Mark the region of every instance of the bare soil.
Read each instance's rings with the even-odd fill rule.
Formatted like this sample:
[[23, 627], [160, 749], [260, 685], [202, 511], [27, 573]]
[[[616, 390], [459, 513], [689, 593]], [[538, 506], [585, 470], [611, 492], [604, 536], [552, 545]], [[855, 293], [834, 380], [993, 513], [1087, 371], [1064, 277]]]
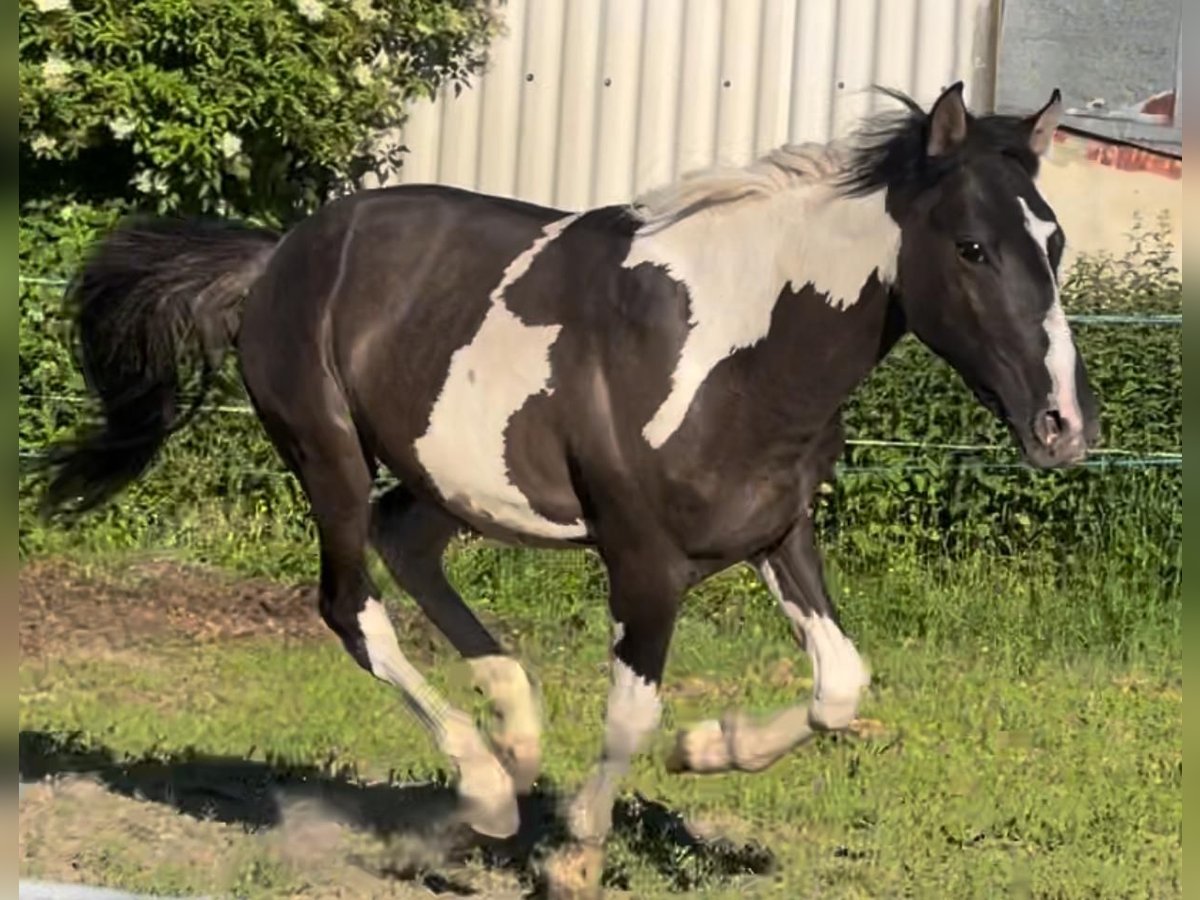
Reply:
[[241, 579], [212, 569], [170, 561], [146, 560], [116, 571], [62, 560], [40, 560], [23, 565], [19, 578], [19, 648], [22, 659], [57, 655], [63, 652], [128, 649], [157, 639], [174, 638], [203, 642], [260, 636], [307, 638], [328, 636], [328, 630], [318, 615], [315, 586], [287, 586], [264, 579]]
[[[264, 578], [248, 578], [210, 567], [158, 558], [147, 558], [116, 567], [109, 564], [89, 565], [66, 559], [47, 559], [26, 563], [19, 573], [19, 652], [22, 663], [69, 656], [101, 656], [146, 650], [165, 642], [204, 643], [259, 639], [338, 641], [319, 615], [316, 584], [289, 585]], [[429, 663], [435, 656], [449, 652], [448, 644], [414, 603], [394, 603], [388, 613], [402, 643], [415, 662]], [[486, 625], [497, 625], [487, 614], [480, 614]]]
[[[454, 793], [438, 785], [403, 787], [352, 785], [311, 773], [283, 775], [255, 762], [177, 762], [124, 764], [80, 748], [41, 747], [41, 735], [21, 733], [22, 770], [25, 776], [45, 779], [26, 785], [19, 803], [19, 857], [22, 873], [55, 881], [118, 884], [160, 892], [174, 880], [221, 891], [237, 884], [274, 897], [273, 880], [285, 893], [307, 897], [410, 897], [465, 893], [489, 897], [515, 897], [522, 893], [515, 874], [451, 861], [462, 829], [444, 833], [415, 825], [452, 820]], [[64, 657], [105, 657], [115, 654], [150, 659], [164, 643], [201, 643], [261, 639], [337, 641], [318, 614], [315, 586], [287, 586], [265, 579], [241, 578], [214, 569], [151, 558], [120, 568], [61, 560], [41, 560], [25, 564], [19, 574], [19, 647], [22, 664]], [[432, 631], [414, 608], [394, 618], [399, 632], [432, 641]]]

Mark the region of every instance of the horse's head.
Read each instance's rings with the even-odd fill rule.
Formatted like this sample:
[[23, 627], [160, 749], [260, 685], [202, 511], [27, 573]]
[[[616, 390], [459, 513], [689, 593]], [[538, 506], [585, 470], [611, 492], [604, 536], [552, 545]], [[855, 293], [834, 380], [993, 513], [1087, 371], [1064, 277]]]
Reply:
[[1040, 159], [1050, 145], [1062, 108], [1057, 90], [1043, 109], [1029, 117], [973, 117], [964, 106], [961, 83], [946, 90], [927, 113], [911, 104], [904, 123], [887, 131], [885, 139], [865, 146], [858, 161], [858, 178], [887, 186], [887, 207], [902, 231], [895, 289], [910, 330], [923, 342], [952, 365], [985, 406], [1008, 424], [1029, 463], [1038, 467], [1066, 466], [1081, 460], [1098, 436], [1097, 405], [1059, 300], [1058, 271], [1065, 239], [1054, 213], [1035, 185]]

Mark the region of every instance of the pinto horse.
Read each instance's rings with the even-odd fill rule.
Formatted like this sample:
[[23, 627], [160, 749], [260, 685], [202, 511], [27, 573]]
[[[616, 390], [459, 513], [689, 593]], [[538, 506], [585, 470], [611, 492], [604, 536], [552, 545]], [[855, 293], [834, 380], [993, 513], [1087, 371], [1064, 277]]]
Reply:
[[[360, 192], [331, 202], [282, 235], [234, 222], [130, 220], [101, 241], [72, 284], [85, 376], [104, 413], [91, 429], [53, 453], [47, 509], [78, 513], [105, 501], [145, 471], [166, 439], [195, 413], [226, 349], [235, 348], [246, 390], [269, 437], [306, 492], [320, 537], [320, 614], [361, 668], [394, 686], [455, 765], [464, 820], [482, 834], [504, 838], [518, 829], [517, 795], [528, 790], [540, 770], [540, 702], [523, 667], [477, 619], [443, 574], [443, 553], [459, 531], [530, 546], [595, 548], [607, 569], [612, 627], [611, 680], [601, 757], [566, 812], [571, 841], [559, 857], [584, 867], [583, 884], [595, 889], [616, 791], [633, 758], [660, 722], [660, 682], [682, 597], [696, 583], [741, 561], [754, 566], [791, 624], [815, 671], [811, 700], [760, 721], [732, 714], [681, 730], [668, 764], [682, 772], [760, 771], [818, 731], [850, 726], [870, 675], [855, 646], [840, 628], [814, 540], [810, 503], [844, 445], [839, 411], [848, 397], [907, 331], [949, 362], [985, 406], [1007, 424], [1028, 463], [1039, 468], [1082, 460], [1098, 434], [1096, 402], [1060, 304], [1057, 273], [1065, 236], [1034, 182], [1062, 112], [1058, 92], [1032, 116], [972, 115], [957, 83], [927, 111], [896, 91], [897, 110], [868, 119], [845, 141], [781, 147], [745, 168], [706, 170], [624, 204], [571, 213], [442, 186], [405, 186]], [[496, 715], [489, 735], [439, 695], [406, 658], [365, 566], [367, 544], [464, 658]], [[382, 464], [400, 484], [372, 502], [373, 482]]]

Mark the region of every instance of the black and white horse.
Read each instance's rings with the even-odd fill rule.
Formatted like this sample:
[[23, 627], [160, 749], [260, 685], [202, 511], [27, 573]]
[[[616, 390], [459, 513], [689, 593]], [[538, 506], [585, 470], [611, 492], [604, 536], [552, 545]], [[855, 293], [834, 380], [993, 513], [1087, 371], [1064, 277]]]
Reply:
[[[571, 213], [440, 186], [409, 186], [363, 192], [330, 203], [282, 236], [236, 224], [153, 220], [127, 223], [103, 240], [74, 283], [85, 373], [105, 412], [102, 424], [56, 454], [48, 508], [86, 509], [102, 502], [144, 471], [166, 438], [189, 418], [181, 353], [191, 349], [205, 388], [226, 348], [235, 346], [244, 383], [265, 429], [309, 497], [321, 544], [320, 613], [362, 668], [397, 687], [457, 768], [465, 818], [480, 833], [506, 837], [518, 827], [517, 794], [530, 788], [539, 768], [540, 705], [522, 667], [478, 621], [443, 575], [442, 556], [454, 534], [464, 530], [523, 545], [594, 547], [608, 570], [613, 631], [611, 685], [601, 758], [568, 810], [573, 859], [590, 861], [592, 884], [622, 773], [660, 721], [660, 681], [681, 599], [692, 585], [743, 560], [755, 566], [813, 661], [812, 700], [760, 722], [733, 715], [682, 730], [670, 761], [676, 769], [698, 772], [762, 769], [819, 730], [843, 729], [853, 720], [869, 672], [836, 618], [815, 544], [809, 506], [843, 446], [839, 412], [845, 400], [907, 330], [949, 361], [985, 405], [1008, 424], [1029, 464], [1045, 468], [1078, 462], [1097, 435], [1096, 405], [1060, 304], [1056, 277], [1065, 237], [1034, 182], [1060, 116], [1059, 94], [1032, 117], [972, 116], [955, 84], [926, 112], [899, 94], [904, 110], [866, 121], [853, 140], [781, 147], [746, 168], [703, 172], [622, 205]], [[488, 738], [436, 693], [404, 656], [363, 562], [370, 541], [401, 585], [466, 659], [497, 716]], [[402, 482], [375, 502], [369, 496], [380, 464]]]

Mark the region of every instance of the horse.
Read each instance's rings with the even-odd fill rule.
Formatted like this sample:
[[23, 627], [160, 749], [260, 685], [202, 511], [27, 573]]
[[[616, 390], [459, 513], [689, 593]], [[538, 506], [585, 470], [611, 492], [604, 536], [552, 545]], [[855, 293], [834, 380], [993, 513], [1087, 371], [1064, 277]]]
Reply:
[[[77, 436], [56, 446], [44, 502], [49, 513], [78, 514], [106, 502], [147, 469], [166, 440], [194, 417], [227, 352], [235, 352], [241, 380], [264, 430], [309, 500], [320, 543], [319, 613], [360, 668], [395, 687], [456, 769], [461, 818], [480, 835], [503, 839], [519, 829], [518, 796], [530, 790], [540, 770], [541, 700], [527, 672], [470, 610], [443, 573], [443, 554], [460, 532], [543, 548], [593, 548], [607, 571], [611, 620], [610, 685], [600, 757], [565, 809], [569, 838], [555, 859], [588, 891], [598, 891], [604, 847], [621, 778], [661, 721], [660, 683], [681, 601], [690, 587], [743, 562], [756, 569], [812, 662], [811, 699], [757, 721], [737, 712], [680, 729], [666, 761], [673, 772], [760, 771], [817, 733], [851, 726], [870, 671], [841, 625], [826, 585], [812, 520], [812, 500], [844, 447], [841, 407], [907, 332], [949, 363], [982, 404], [1005, 423], [1026, 464], [1043, 469], [1079, 463], [1099, 437], [1097, 404], [1058, 297], [1064, 232], [1035, 181], [1062, 114], [1060, 94], [1032, 115], [971, 114], [959, 82], [945, 89], [927, 111], [904, 93], [880, 87], [897, 106], [863, 119], [846, 139], [779, 147], [747, 166], [709, 168], [618, 204], [571, 212], [436, 184], [387, 187], [335, 198], [282, 234], [230, 219], [130, 218], [99, 240], [68, 288], [83, 374], [102, 414]], [[364, 562], [368, 545], [465, 661], [494, 715], [486, 734], [434, 690], [404, 654]], [[381, 466], [399, 483], [372, 499]]]

